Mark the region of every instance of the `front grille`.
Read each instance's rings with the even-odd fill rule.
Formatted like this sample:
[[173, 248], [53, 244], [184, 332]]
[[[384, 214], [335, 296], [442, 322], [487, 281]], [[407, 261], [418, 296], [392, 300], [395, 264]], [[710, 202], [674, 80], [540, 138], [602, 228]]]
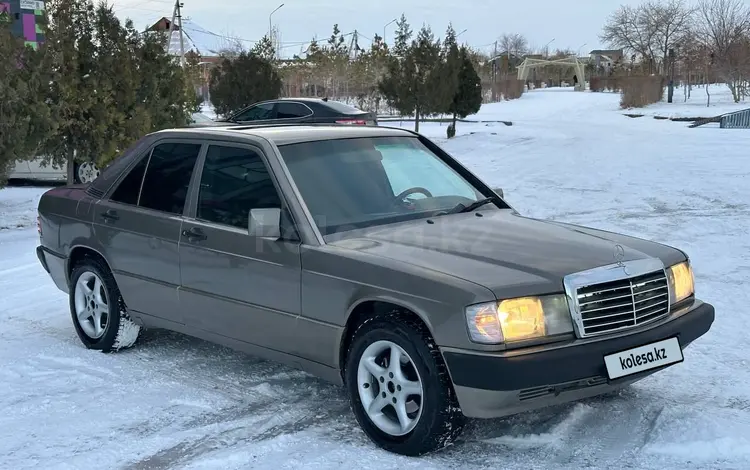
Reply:
[[576, 291], [579, 315], [584, 336], [598, 335], [636, 326], [656, 320], [665, 316], [669, 313], [669, 296], [668, 281], [663, 269], [634, 277], [579, 287]]

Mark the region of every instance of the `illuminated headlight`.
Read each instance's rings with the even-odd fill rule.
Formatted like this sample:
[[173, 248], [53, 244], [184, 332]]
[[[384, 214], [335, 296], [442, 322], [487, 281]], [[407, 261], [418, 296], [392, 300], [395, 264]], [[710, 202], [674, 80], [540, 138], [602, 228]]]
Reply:
[[466, 319], [471, 340], [478, 343], [491, 344], [533, 339], [560, 334], [572, 332], [573, 328], [570, 313], [565, 295], [551, 295], [538, 297], [524, 297], [473, 305], [466, 308]]
[[670, 285], [670, 302], [674, 304], [686, 299], [694, 294], [694, 278], [692, 269], [689, 260], [681, 263], [671, 266], [666, 270]]

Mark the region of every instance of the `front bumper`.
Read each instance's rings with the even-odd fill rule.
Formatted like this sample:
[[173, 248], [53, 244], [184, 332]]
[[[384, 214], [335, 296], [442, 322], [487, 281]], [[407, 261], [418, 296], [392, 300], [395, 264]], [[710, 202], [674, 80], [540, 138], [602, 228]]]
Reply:
[[614, 337], [604, 337], [588, 340], [575, 340], [568, 343], [547, 345], [495, 353], [477, 353], [450, 350], [442, 351], [462, 409], [466, 416], [484, 418], [504, 416], [520, 412], [597, 395], [620, 388], [665, 368], [658, 368], [613, 380], [609, 380], [603, 357], [607, 355], [673, 337], [678, 337], [682, 349], [707, 332], [714, 320], [715, 312], [712, 305], [696, 300], [688, 310], [661, 323]]

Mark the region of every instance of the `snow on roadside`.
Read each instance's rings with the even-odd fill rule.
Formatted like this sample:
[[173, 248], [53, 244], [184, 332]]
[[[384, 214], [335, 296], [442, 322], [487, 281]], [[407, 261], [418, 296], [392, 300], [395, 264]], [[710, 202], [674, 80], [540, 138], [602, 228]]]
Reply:
[[675, 88], [673, 99], [673, 103], [668, 103], [666, 90], [662, 101], [648, 106], [642, 109], [632, 109], [627, 112], [649, 116], [656, 116], [673, 118], [682, 117], [690, 118], [701, 117], [712, 117], [727, 113], [750, 108], [750, 101], [734, 102], [731, 92], [727, 85], [709, 85], [708, 90], [710, 94], [710, 106], [708, 106], [706, 90], [705, 86], [693, 86], [689, 99], [685, 99], [685, 88]]
[[49, 188], [45, 187], [10, 187], [0, 191], [0, 231], [12, 229], [18, 229], [25, 228], [36, 225], [36, 220], [37, 214], [36, 210], [39, 198]]

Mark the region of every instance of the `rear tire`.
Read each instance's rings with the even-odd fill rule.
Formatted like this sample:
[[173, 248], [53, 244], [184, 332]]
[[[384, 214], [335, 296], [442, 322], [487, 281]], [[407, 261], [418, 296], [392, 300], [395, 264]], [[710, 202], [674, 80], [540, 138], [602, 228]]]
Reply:
[[[450, 446], [462, 432], [464, 421], [443, 358], [423, 324], [397, 312], [369, 318], [356, 329], [347, 356], [345, 374], [346, 386], [355, 417], [367, 436], [382, 449], [408, 456], [418, 456]], [[392, 361], [400, 358], [397, 367]]]
[[87, 348], [106, 352], [115, 351], [134, 346], [142, 328], [131, 320], [113, 276], [104, 262], [96, 258], [86, 257], [74, 266], [70, 277], [69, 298], [71, 315], [75, 329], [81, 341]]

